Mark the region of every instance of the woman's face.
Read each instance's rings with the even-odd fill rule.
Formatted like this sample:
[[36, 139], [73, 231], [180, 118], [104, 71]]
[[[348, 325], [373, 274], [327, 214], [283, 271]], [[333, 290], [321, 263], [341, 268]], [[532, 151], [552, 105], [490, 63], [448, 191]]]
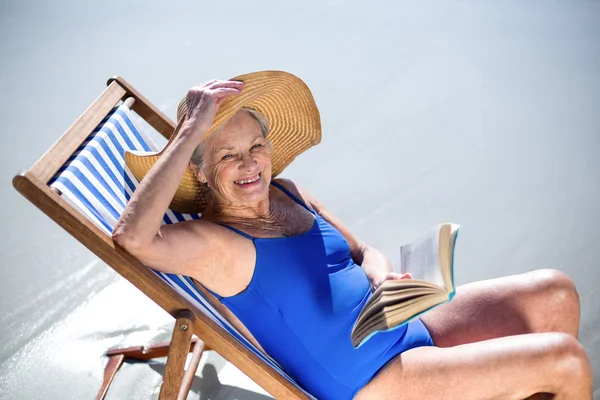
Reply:
[[208, 139], [204, 149], [204, 163], [198, 174], [198, 179], [202, 182], [206, 182], [210, 186], [213, 196], [219, 203], [236, 206], [241, 206], [267, 198], [271, 179], [271, 171], [270, 146], [268, 142], [262, 135], [259, 122], [247, 112], [242, 110], [237, 113], [225, 126], [214, 135]]

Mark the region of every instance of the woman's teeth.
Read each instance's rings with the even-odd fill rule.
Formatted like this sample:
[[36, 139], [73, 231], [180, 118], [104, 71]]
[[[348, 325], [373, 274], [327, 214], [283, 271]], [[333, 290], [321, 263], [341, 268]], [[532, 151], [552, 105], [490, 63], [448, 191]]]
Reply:
[[233, 183], [239, 184], [243, 184], [252, 183], [256, 181], [260, 178], [260, 174], [259, 174], [254, 177], [246, 180], [233, 181], [235, 182]]

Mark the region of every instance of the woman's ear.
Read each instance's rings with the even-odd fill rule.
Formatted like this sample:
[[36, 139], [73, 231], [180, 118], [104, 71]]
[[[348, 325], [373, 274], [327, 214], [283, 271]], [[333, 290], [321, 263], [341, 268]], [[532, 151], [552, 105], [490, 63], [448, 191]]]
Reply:
[[207, 183], [207, 181], [206, 177], [199, 167], [198, 165], [191, 161], [188, 163], [190, 169], [194, 172], [194, 174], [199, 182], [203, 183]]

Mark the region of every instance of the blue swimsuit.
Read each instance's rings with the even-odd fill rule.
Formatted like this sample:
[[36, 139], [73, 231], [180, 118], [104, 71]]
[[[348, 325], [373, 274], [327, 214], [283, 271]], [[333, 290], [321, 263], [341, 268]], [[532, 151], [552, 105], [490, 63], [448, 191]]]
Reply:
[[215, 296], [239, 318], [269, 355], [274, 358], [293, 379], [319, 400], [350, 400], [390, 359], [413, 347], [433, 345], [431, 337], [421, 321], [416, 319], [403, 327], [392, 331], [378, 333], [358, 349], [354, 349], [350, 337], [352, 327], [361, 309], [372, 294], [369, 282], [363, 269], [352, 260], [348, 243], [340, 232], [277, 182], [272, 183], [315, 216], [315, 221], [312, 229], [300, 235], [282, 238], [255, 238], [233, 227], [225, 226], [254, 242], [256, 250], [256, 262], [254, 274], [247, 288], [240, 293], [229, 297]]

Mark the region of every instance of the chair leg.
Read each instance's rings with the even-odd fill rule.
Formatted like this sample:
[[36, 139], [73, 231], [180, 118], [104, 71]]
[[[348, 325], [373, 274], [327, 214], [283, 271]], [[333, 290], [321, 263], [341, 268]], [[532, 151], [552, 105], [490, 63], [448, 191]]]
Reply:
[[[191, 338], [192, 333], [190, 328], [194, 317], [191, 313], [181, 312], [178, 316], [174, 329], [172, 341], [153, 344], [149, 346], [138, 346], [107, 350], [106, 355], [110, 358], [105, 368], [103, 382], [95, 400], [104, 400], [110, 385], [119, 369], [126, 359], [132, 359], [140, 361], [147, 361], [156, 358], [168, 356], [164, 380], [175, 380], [180, 387], [179, 392], [174, 392], [178, 399], [185, 399], [189, 391], [199, 364], [202, 353], [210, 349], [199, 338]], [[168, 373], [178, 361], [171, 361], [176, 358], [183, 359], [182, 370], [189, 352], [193, 353], [188, 368], [182, 377], [173, 377]], [[171, 357], [172, 352], [178, 353], [178, 355]], [[174, 395], [165, 399], [175, 399]], [[163, 388], [161, 388], [161, 400], [163, 395]]]
[[179, 392], [177, 400], [185, 400], [190, 390], [194, 378], [197, 371], [200, 360], [204, 350], [205, 350], [205, 346], [203, 342], [199, 341], [196, 345], [193, 350], [192, 357], [188, 366], [185, 372]]
[[187, 310], [179, 312], [174, 328], [162, 385], [159, 396], [159, 400], [176, 400], [181, 386], [184, 374], [185, 363], [190, 347], [192, 336], [192, 329], [190, 329], [194, 320], [194, 314]]
[[110, 356], [107, 364], [105, 368], [104, 377], [102, 385], [96, 397], [96, 400], [103, 400], [108, 392], [108, 389], [117, 372], [123, 363], [125, 359], [125, 355], [121, 354], [116, 354]]

